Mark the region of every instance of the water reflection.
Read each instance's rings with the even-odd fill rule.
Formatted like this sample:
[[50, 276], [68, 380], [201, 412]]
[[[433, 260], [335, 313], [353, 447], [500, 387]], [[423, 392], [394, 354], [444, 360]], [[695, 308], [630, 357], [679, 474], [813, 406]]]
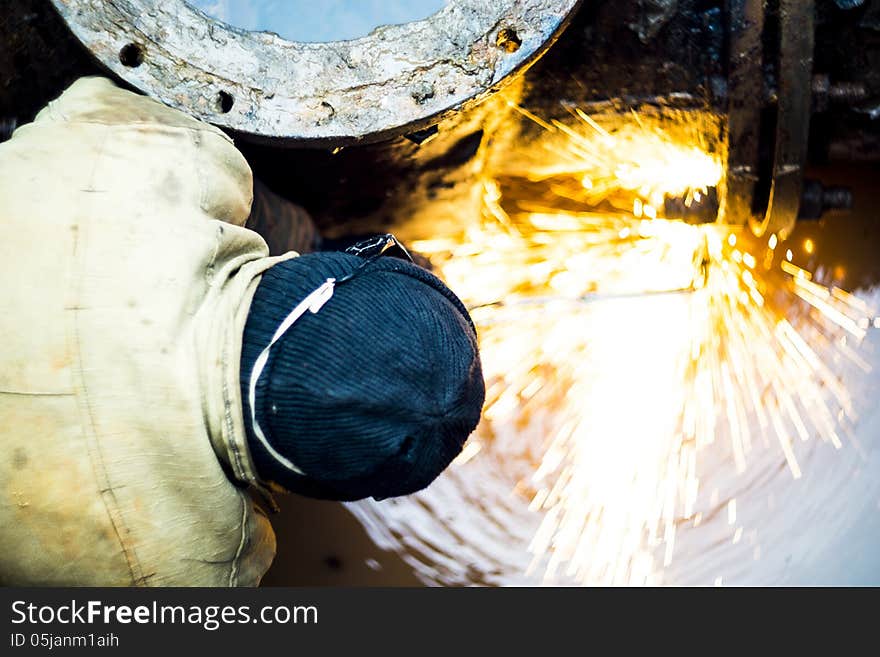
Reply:
[[407, 23], [426, 18], [437, 12], [447, 4], [446, 0], [367, 0], [356, 2], [348, 0], [325, 0], [317, 3], [300, 0], [188, 0], [189, 4], [211, 16], [234, 26], [251, 31], [270, 31], [290, 40], [308, 42], [321, 42], [353, 39], [365, 36], [378, 26]]

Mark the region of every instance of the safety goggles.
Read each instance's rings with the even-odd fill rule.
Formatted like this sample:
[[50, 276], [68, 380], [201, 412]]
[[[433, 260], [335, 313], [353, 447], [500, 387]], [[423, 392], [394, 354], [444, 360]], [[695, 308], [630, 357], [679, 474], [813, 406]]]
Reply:
[[333, 295], [336, 286], [350, 281], [362, 272], [370, 263], [383, 256], [398, 258], [413, 263], [412, 257], [403, 245], [390, 233], [368, 238], [346, 248], [344, 252], [360, 257], [364, 260], [353, 270], [338, 279], [329, 278], [304, 298], [285, 318], [276, 330], [270, 342], [262, 351], [255, 362], [250, 376], [248, 397], [250, 408], [250, 418], [254, 433], [263, 446], [277, 461], [290, 470], [301, 475], [306, 474], [285, 456], [281, 454], [270, 444], [258, 422], [256, 415], [256, 388], [260, 377], [268, 361], [271, 349], [284, 335], [295, 322], [307, 312], [317, 313]]
[[346, 248], [344, 252], [361, 257], [365, 260], [353, 271], [337, 280], [336, 284], [340, 284], [353, 278], [370, 263], [381, 256], [395, 257], [412, 263], [413, 259], [409, 252], [396, 238], [393, 234], [387, 233], [362, 240]]

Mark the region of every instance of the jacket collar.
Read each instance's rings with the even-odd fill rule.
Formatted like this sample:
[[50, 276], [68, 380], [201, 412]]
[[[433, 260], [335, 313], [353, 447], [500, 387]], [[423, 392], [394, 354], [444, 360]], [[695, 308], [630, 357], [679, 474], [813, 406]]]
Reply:
[[202, 389], [202, 404], [209, 437], [218, 459], [227, 466], [237, 481], [263, 490], [263, 485], [259, 480], [247, 442], [240, 385], [240, 363], [243, 332], [253, 297], [263, 272], [277, 263], [298, 256], [294, 251], [277, 257], [259, 257], [251, 253], [230, 259], [220, 267], [213, 269], [204, 303], [197, 316], [194, 340], [198, 356]]

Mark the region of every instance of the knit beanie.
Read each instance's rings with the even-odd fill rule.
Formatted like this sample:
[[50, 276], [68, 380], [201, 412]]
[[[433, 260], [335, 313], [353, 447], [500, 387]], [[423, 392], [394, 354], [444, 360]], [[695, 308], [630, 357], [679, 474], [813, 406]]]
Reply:
[[[254, 296], [244, 331], [240, 377], [248, 441], [259, 477], [292, 492], [323, 499], [354, 500], [372, 496], [379, 499], [413, 493], [429, 485], [461, 451], [462, 446], [479, 421], [485, 392], [474, 326], [463, 304], [439, 279], [417, 265], [391, 257], [380, 257], [366, 264], [362, 258], [347, 253], [325, 252], [308, 254], [276, 264], [264, 273]], [[361, 267], [350, 280], [337, 285], [332, 296], [317, 313], [305, 312], [274, 345], [255, 388], [256, 419], [271, 447], [295, 465], [302, 475], [281, 464], [255, 436], [248, 398], [250, 378], [256, 360], [288, 313], [329, 278], [340, 279]]]

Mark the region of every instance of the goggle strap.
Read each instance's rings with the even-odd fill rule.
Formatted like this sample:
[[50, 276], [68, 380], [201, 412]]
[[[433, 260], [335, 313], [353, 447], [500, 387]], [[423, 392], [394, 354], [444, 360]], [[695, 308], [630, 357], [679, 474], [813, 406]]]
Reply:
[[251, 422], [254, 433], [259, 441], [274, 459], [290, 470], [300, 475], [306, 474], [291, 461], [275, 449], [269, 442], [261, 428], [257, 419], [256, 408], [256, 387], [263, 370], [267, 364], [271, 348], [306, 311], [316, 314], [333, 295], [336, 279], [328, 278], [325, 282], [307, 296], [289, 313], [276, 330], [270, 342], [261, 352], [255, 362], [250, 376], [248, 397], [250, 408]]

